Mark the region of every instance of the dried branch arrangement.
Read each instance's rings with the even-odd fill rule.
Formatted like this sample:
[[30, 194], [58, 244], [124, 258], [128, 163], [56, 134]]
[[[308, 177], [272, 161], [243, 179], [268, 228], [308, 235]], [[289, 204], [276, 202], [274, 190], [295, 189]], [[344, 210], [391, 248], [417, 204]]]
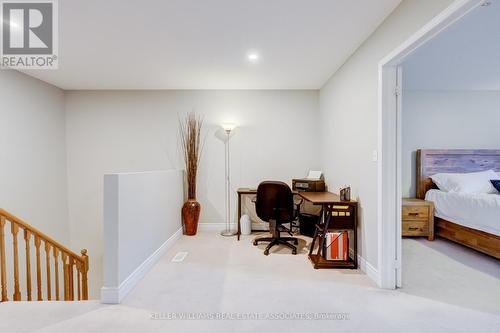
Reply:
[[203, 118], [194, 113], [190, 113], [183, 118], [179, 118], [179, 131], [186, 171], [188, 190], [188, 199], [196, 199], [196, 185], [197, 173], [203, 145], [201, 137], [201, 132], [203, 124]]

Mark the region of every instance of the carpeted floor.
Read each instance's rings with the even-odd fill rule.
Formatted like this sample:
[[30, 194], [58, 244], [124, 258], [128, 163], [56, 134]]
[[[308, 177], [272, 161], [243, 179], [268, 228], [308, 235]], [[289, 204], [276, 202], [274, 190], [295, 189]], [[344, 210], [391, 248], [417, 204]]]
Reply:
[[494, 258], [444, 239], [437, 239], [430, 242], [423, 238], [404, 238], [403, 243], [403, 285], [399, 292], [405, 293], [455, 305], [462, 307], [500, 315], [500, 260]]
[[[195, 237], [182, 237], [120, 306], [101, 305], [97, 302], [71, 303], [54, 302], [46, 303], [0, 303], [0, 332], [244, 332], [427, 332], [499, 332], [500, 323], [499, 302], [490, 302], [491, 298], [482, 306], [482, 292], [478, 294], [478, 289], [461, 288], [459, 283], [446, 283], [456, 279], [458, 265], [445, 262], [454, 258], [440, 254], [440, 242], [428, 244], [420, 240], [405, 240], [405, 289], [391, 291], [378, 289], [362, 271], [338, 270], [314, 270], [306, 258], [307, 239], [300, 241], [301, 252], [294, 257], [287, 249], [279, 249], [268, 256], [261, 254], [265, 245], [255, 247], [251, 244], [253, 237], [244, 237], [239, 243], [233, 238], [223, 238], [216, 232], [203, 232]], [[172, 316], [182, 313], [210, 316], [248, 316], [252, 320], [171, 320]], [[494, 269], [467, 266], [488, 276], [488, 283], [481, 286], [498, 296], [498, 267]], [[430, 254], [441, 266], [442, 287], [435, 285], [436, 279], [424, 259], [412, 260]], [[289, 319], [307, 316], [315, 317], [320, 313], [329, 313], [332, 320], [293, 320]], [[172, 263], [171, 259], [179, 251], [189, 251], [188, 257], [181, 263]], [[464, 297], [450, 296], [454, 294], [464, 293]], [[473, 271], [466, 274], [474, 277]], [[443, 275], [448, 271], [453, 275]]]

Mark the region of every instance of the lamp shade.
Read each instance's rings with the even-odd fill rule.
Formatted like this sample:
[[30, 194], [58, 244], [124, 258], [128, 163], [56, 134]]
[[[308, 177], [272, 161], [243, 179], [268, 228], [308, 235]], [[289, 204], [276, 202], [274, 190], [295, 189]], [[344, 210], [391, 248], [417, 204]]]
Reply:
[[224, 130], [228, 132], [232, 131], [235, 127], [236, 129], [236, 124], [232, 123], [222, 123], [221, 125]]

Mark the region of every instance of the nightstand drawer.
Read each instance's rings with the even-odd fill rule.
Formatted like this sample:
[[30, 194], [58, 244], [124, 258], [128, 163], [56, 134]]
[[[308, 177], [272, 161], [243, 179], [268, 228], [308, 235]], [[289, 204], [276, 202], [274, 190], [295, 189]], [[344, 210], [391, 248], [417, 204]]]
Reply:
[[428, 234], [429, 230], [429, 226], [427, 221], [404, 221], [402, 224], [402, 235], [405, 236], [425, 236]]
[[434, 239], [434, 207], [432, 202], [413, 198], [403, 198], [402, 203], [402, 236], [427, 236], [429, 241]]
[[429, 208], [426, 206], [403, 206], [402, 209], [402, 217], [403, 221], [408, 220], [428, 220], [429, 216]]

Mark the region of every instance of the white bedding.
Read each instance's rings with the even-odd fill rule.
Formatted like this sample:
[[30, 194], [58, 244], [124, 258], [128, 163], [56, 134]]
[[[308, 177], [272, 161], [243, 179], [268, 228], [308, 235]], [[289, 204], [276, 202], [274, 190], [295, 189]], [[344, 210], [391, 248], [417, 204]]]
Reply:
[[500, 194], [474, 194], [455, 192], [446, 192], [433, 189], [426, 193], [425, 200], [434, 202], [435, 210], [435, 216], [439, 217], [454, 223], [500, 236]]

